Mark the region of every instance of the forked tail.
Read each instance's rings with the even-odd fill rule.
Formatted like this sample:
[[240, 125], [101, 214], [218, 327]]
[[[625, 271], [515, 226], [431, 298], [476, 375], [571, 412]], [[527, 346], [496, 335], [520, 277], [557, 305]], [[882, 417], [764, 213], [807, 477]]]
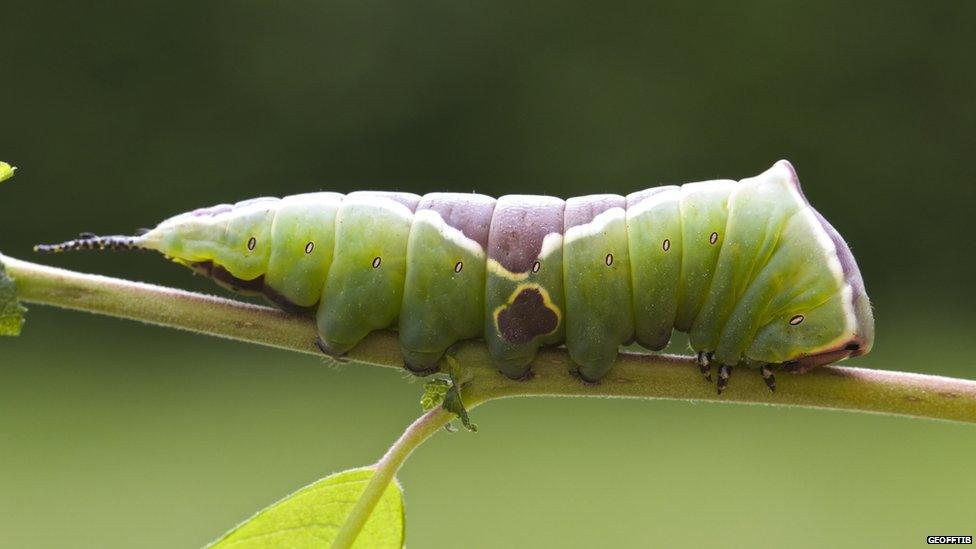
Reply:
[[34, 251], [44, 253], [58, 253], [79, 250], [111, 250], [115, 251], [124, 250], [141, 250], [150, 249], [143, 245], [141, 236], [116, 235], [110, 236], [99, 236], [92, 233], [81, 233], [78, 238], [55, 244], [41, 244], [34, 246]]

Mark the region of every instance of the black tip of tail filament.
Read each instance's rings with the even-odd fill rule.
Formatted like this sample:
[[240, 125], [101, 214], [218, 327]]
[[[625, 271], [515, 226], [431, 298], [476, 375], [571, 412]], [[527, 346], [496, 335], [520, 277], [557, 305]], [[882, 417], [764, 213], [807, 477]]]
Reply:
[[137, 242], [138, 237], [121, 235], [107, 236], [99, 236], [88, 232], [80, 234], [78, 238], [55, 244], [41, 244], [34, 246], [34, 251], [42, 253], [57, 253], [80, 250], [129, 250], [144, 249]]

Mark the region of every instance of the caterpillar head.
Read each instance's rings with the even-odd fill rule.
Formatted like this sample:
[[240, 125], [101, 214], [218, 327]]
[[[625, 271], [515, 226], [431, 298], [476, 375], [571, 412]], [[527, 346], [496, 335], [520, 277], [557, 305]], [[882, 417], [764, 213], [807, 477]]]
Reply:
[[[824, 342], [823, 334], [830, 333], [828, 322], [835, 326], [839, 324], [836, 314], [828, 313], [831, 302], [826, 303], [804, 315], [800, 325], [789, 326], [794, 329], [805, 329], [820, 335], [821, 341], [819, 347], [800, 355], [784, 364], [784, 369], [802, 373], [818, 366], [829, 364], [848, 358], [866, 354], [871, 350], [874, 340], [874, 319], [870, 301], [866, 293], [860, 272], [848, 247], [829, 223], [818, 214], [819, 218], [834, 241], [843, 270], [845, 285], [843, 289], [836, 297], [839, 301], [840, 309], [845, 320], [843, 331], [829, 342]], [[796, 323], [799, 319], [792, 317], [786, 323]], [[817, 330], [817, 320], [823, 320], [824, 324]], [[801, 324], [811, 322], [804, 328]]]
[[798, 312], [794, 311], [778, 316], [760, 331], [753, 344], [755, 348], [766, 348], [772, 356], [772, 362], [778, 362], [788, 371], [802, 373], [818, 366], [834, 363], [850, 357], [866, 354], [873, 344], [873, 319], [866, 295], [855, 296], [849, 286], [819, 306]]
[[[826, 249], [831, 249], [836, 258], [829, 260], [831, 270], [839, 281], [839, 290], [828, 300], [811, 309], [791, 311], [776, 319], [761, 330], [756, 339], [761, 347], [764, 338], [770, 341], [789, 342], [789, 353], [781, 358], [785, 369], [801, 373], [816, 367], [840, 361], [850, 357], [864, 355], [871, 350], [874, 340], [874, 317], [861, 274], [849, 246], [834, 227], [817, 211], [810, 206], [810, 221], [814, 231], [820, 235]], [[802, 196], [796, 172], [788, 161], [780, 160], [771, 170], [780, 170]]]

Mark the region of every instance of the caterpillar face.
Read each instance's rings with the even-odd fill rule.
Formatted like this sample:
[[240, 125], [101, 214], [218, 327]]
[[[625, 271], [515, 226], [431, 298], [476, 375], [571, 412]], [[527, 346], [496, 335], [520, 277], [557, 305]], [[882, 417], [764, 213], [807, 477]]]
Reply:
[[866, 354], [872, 349], [874, 337], [874, 321], [870, 303], [860, 273], [850, 249], [836, 230], [819, 212], [811, 209], [814, 219], [829, 239], [835, 250], [837, 262], [830, 262], [833, 272], [843, 280], [840, 303], [843, 308], [843, 316], [848, 322], [847, 328], [836, 337], [829, 338], [829, 328], [838, 316], [830, 310], [830, 301], [813, 310], [813, 314], [799, 315], [790, 318], [788, 322], [796, 331], [812, 331], [820, 335], [818, 342], [808, 345], [804, 351], [782, 361], [789, 370], [803, 373], [815, 367]]
[[725, 366], [719, 379], [728, 381], [728, 367], [739, 365], [783, 365], [798, 372], [870, 351], [875, 323], [861, 277], [849, 248], [834, 228], [805, 200], [792, 166], [783, 160], [759, 176], [738, 181], [720, 180], [653, 188], [626, 196], [598, 195], [567, 199], [513, 195], [496, 199], [476, 194], [436, 193], [421, 197], [407, 193], [359, 192], [350, 194], [314, 193], [282, 198], [262, 198], [205, 208], [172, 217], [142, 236], [84, 238], [38, 249], [49, 251], [88, 248], [153, 248], [237, 291], [262, 294], [287, 309], [315, 312], [321, 348], [337, 355], [348, 351], [371, 331], [397, 326], [406, 367], [418, 372], [435, 370], [446, 349], [459, 340], [483, 338], [500, 371], [512, 377], [526, 375], [540, 345], [565, 345], [582, 378], [595, 382], [611, 368], [620, 345], [635, 341], [655, 351], [667, 345], [674, 328], [688, 333], [692, 349], [703, 358], [703, 373], [710, 362]]

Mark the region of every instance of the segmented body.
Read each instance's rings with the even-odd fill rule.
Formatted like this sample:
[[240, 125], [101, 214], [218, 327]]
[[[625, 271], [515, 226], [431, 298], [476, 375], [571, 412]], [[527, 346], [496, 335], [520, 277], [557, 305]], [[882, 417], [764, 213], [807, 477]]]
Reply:
[[544, 196], [506, 196], [496, 199], [477, 194], [357, 192], [346, 195], [327, 192], [259, 199], [202, 209], [171, 218], [144, 235], [126, 240], [128, 246], [155, 249], [239, 291], [261, 292], [283, 307], [315, 312], [322, 350], [337, 356], [349, 351], [371, 331], [397, 327], [406, 367], [419, 373], [434, 369], [447, 349], [457, 341], [482, 337], [499, 369], [511, 378], [525, 375], [540, 346], [565, 344], [583, 379], [597, 380], [608, 372], [621, 345], [635, 341], [650, 349], [663, 349], [675, 329], [688, 332], [693, 349], [724, 365], [792, 364], [802, 370], [868, 351], [873, 339], [873, 319], [857, 266], [841, 236], [805, 201], [792, 167], [783, 160], [759, 176], [740, 181], [720, 180], [653, 188], [626, 196], [596, 195], [563, 200]]

